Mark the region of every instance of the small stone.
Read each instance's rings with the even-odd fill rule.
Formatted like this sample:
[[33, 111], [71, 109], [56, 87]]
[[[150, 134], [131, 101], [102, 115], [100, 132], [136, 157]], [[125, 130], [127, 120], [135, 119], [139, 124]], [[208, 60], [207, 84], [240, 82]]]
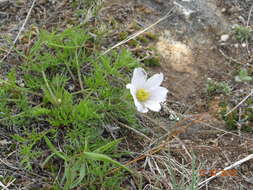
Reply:
[[229, 38], [230, 37], [229, 34], [225, 34], [221, 35], [220, 39], [222, 42], [226, 42]]
[[70, 84], [68, 87], [69, 90], [72, 91], [76, 88], [75, 87], [73, 84]]
[[246, 47], [248, 45], [246, 43], [242, 43], [242, 47]]
[[25, 84], [24, 83], [20, 83], [19, 86], [21, 87], [25, 87]]
[[239, 16], [238, 15], [238, 19], [243, 23], [246, 23], [245, 19], [243, 18], [245, 17]]
[[6, 140], [5, 138], [4, 140], [0, 140], [0, 145], [6, 145], [11, 144], [11, 142]]
[[227, 11], [226, 8], [222, 8], [221, 12], [224, 13]]
[[234, 44], [234, 47], [237, 48], [239, 47], [239, 44]]
[[20, 80], [15, 81], [17, 82], [17, 83], [20, 87], [24, 87], [25, 85], [25, 84], [21, 78]]
[[249, 183], [253, 184], [253, 177], [249, 177], [251, 178], [246, 178], [246, 181]]

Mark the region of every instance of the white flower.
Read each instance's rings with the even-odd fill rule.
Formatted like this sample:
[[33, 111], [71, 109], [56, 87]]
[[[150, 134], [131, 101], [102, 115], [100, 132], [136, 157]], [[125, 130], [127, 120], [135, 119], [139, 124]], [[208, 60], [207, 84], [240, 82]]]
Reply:
[[148, 112], [148, 108], [149, 109], [156, 112], [160, 111], [161, 107], [160, 103], [165, 102], [168, 91], [166, 88], [160, 86], [163, 80], [163, 75], [162, 73], [153, 75], [153, 76], [148, 79], [147, 80], [147, 75], [144, 69], [140, 68], [136, 68], [133, 73], [133, 77], [132, 78], [131, 83], [126, 85], [126, 88], [130, 89], [130, 92], [133, 97], [135, 105], [138, 111], [144, 113]]

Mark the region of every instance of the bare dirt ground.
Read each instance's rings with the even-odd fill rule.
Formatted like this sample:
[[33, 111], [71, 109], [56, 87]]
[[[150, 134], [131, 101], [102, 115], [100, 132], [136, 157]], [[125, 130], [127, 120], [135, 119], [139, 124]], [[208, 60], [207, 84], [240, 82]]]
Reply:
[[[150, 30], [156, 34], [156, 39], [149, 44], [153, 49], [152, 53], [156, 54], [160, 61], [160, 66], [152, 67], [149, 72], [163, 72], [167, 78], [163, 85], [170, 90], [167, 103], [162, 113], [148, 116], [139, 115], [140, 119], [149, 130], [151, 142], [140, 140], [130, 136], [127, 142], [130, 150], [140, 153], [151, 148], [153, 143], [165, 146], [156, 154], [151, 154], [133, 165], [145, 176], [147, 189], [154, 189], [156, 182], [161, 189], [171, 189], [166, 180], [166, 176], [158, 180], [154, 175], [162, 175], [158, 170], [153, 168], [155, 164], [160, 162], [165, 153], [170, 152], [171, 158], [191, 171], [191, 165], [187, 164], [192, 162], [192, 152], [196, 157], [197, 163], [206, 171], [212, 171], [222, 169], [253, 153], [253, 132], [246, 133], [239, 130], [228, 131], [226, 124], [219, 115], [219, 104], [228, 98], [237, 104], [249, 93], [253, 86], [252, 84], [237, 84], [234, 80], [234, 72], [242, 66], [252, 70], [253, 62], [253, 39], [245, 44], [239, 42], [233, 37], [232, 28], [234, 24], [253, 26], [253, 12], [250, 17], [250, 12], [253, 2], [249, 0], [208, 0], [204, 1], [144, 0], [131, 0], [126, 3], [120, 0], [106, 1], [101, 11], [102, 18], [107, 22], [114, 19], [121, 23], [123, 31], [135, 32], [138, 30], [132, 28], [133, 23], [145, 28], [159, 19], [172, 9], [170, 16]], [[33, 30], [36, 35], [36, 28], [65, 27], [80, 22], [84, 18], [79, 18], [74, 15], [73, 8], [69, 6], [67, 1], [60, 2], [45, 0], [38, 0], [25, 27], [26, 30]], [[7, 54], [10, 46], [6, 44], [7, 39], [14, 40], [25, 18], [31, 2], [0, 0], [0, 58]], [[201, 189], [225, 189], [229, 190], [244, 189], [253, 189], [253, 159], [236, 168], [236, 176], [219, 176]], [[228, 81], [233, 88], [233, 93], [228, 97], [219, 94], [208, 97], [205, 91], [208, 77], [220, 81]], [[4, 75], [13, 67], [17, 67], [19, 60], [14, 52], [11, 52], [0, 67], [0, 75]], [[21, 34], [18, 45], [22, 49], [29, 48], [29, 44]], [[35, 174], [26, 174], [20, 171], [18, 175], [24, 175], [24, 183], [29, 183], [29, 177], [36, 178]], [[119, 42], [119, 37], [108, 41], [105, 49]], [[163, 139], [157, 142], [163, 135], [170, 133], [174, 138], [167, 141]], [[8, 163], [16, 164], [14, 160], [8, 160], [1, 169], [10, 170]], [[0, 137], [4, 139], [10, 131], [1, 130]], [[200, 177], [200, 182], [211, 176], [210, 172]], [[0, 143], [0, 150], [8, 149], [8, 144]], [[176, 117], [182, 118], [183, 122], [178, 122], [171, 117], [174, 113]], [[120, 31], [113, 31], [111, 36], [119, 35]], [[222, 40], [221, 35], [229, 35], [228, 39]], [[1, 157], [6, 157], [5, 153], [0, 153]], [[133, 49], [137, 55], [139, 50]], [[132, 184], [131, 189], [135, 189]]]
[[[244, 48], [233, 39], [231, 32], [233, 24], [252, 25], [253, 19], [249, 19], [250, 9], [253, 3], [249, 1], [217, 1], [213, 0], [207, 1], [151, 1], [140, 1], [142, 7], [150, 10], [148, 15], [144, 13], [144, 20], [152, 23], [171, 9], [174, 8], [173, 14], [154, 29], [160, 34], [159, 39], [155, 45], [157, 51], [162, 58], [161, 68], [157, 69], [165, 74], [167, 78], [166, 85], [171, 92], [169, 99], [171, 108], [176, 101], [181, 107], [181, 113], [188, 114], [203, 113], [207, 114], [207, 118], [202, 121], [192, 125], [179, 136], [181, 143], [181, 148], [170, 148], [174, 156], [179, 160], [187, 159], [187, 150], [193, 151], [201, 163], [205, 163], [201, 167], [212, 170], [223, 168], [252, 153], [252, 134], [231, 134], [221, 131], [226, 130], [226, 126], [215, 113], [217, 112], [219, 102], [224, 97], [205, 97], [204, 92], [207, 79], [210, 78], [222, 81], [226, 81], [233, 80], [233, 73], [236, 67], [230, 62], [233, 60], [242, 65], [247, 63], [252, 64], [252, 57], [253, 53], [252, 44], [247, 44], [247, 48]], [[232, 177], [219, 177], [206, 186], [206, 189], [252, 189], [253, 187], [246, 179], [252, 177], [252, 160], [237, 168], [238, 176]], [[249, 86], [245, 88], [243, 85], [234, 87], [240, 89], [245, 93], [249, 92]], [[225, 34], [229, 34], [229, 40], [223, 41], [220, 37]], [[171, 126], [171, 122], [166, 122], [165, 127]]]

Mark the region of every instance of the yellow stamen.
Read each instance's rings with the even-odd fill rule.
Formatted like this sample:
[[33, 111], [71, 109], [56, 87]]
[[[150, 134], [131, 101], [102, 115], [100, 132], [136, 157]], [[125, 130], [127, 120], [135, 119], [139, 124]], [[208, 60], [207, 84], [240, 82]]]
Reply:
[[144, 89], [142, 88], [140, 89], [138, 89], [136, 93], [136, 96], [139, 101], [145, 101], [149, 99], [150, 95], [150, 93]]

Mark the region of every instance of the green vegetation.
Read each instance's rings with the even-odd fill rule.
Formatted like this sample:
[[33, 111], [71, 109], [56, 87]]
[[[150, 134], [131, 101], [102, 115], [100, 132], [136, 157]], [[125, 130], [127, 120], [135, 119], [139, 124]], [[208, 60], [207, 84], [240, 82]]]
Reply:
[[226, 114], [231, 108], [229, 110], [228, 105], [228, 104], [223, 102], [220, 106], [221, 108], [220, 114], [225, 122], [228, 129], [231, 130], [237, 130], [239, 127], [241, 131], [246, 132], [252, 132], [253, 130], [252, 124], [253, 122], [253, 109], [251, 108], [247, 108], [242, 110], [240, 114], [238, 110], [236, 110], [231, 113], [227, 115]]
[[247, 69], [243, 68], [241, 69], [240, 70], [240, 71], [236, 77], [235, 75], [235, 81], [238, 82], [247, 82], [252, 80], [252, 78], [253, 77], [249, 76]]
[[208, 94], [214, 94], [219, 93], [217, 94], [221, 93], [226, 95], [230, 93], [231, 91], [231, 87], [225, 82], [218, 82], [212, 79], [208, 79], [207, 84], [206, 90]]
[[151, 57], [144, 60], [144, 65], [148, 67], [156, 67], [160, 66], [160, 61], [158, 57]]
[[250, 38], [252, 34], [251, 35], [252, 30], [248, 27], [238, 25], [238, 27], [237, 25], [234, 29], [235, 38], [239, 41], [244, 42], [250, 39]]
[[[168, 158], [168, 162], [164, 163], [166, 164], [166, 168], [169, 174], [169, 179], [171, 182], [173, 189], [174, 190], [195, 190], [199, 189], [198, 186], [199, 181], [200, 179], [199, 175], [200, 168], [197, 167], [196, 162], [196, 158], [194, 154], [192, 154], [192, 164], [191, 162], [192, 169], [190, 175], [186, 173], [190, 171], [188, 171], [183, 167], [182, 167], [183, 165], [175, 170], [175, 166], [172, 165], [169, 160], [170, 155], [166, 155]], [[179, 176], [181, 177], [178, 177]]]
[[[119, 121], [130, 125], [134, 128], [138, 126], [135, 114], [135, 109], [125, 86], [129, 79], [128, 74], [139, 64], [128, 51], [113, 52], [109, 55], [99, 56], [100, 52], [95, 49], [92, 44], [100, 45], [95, 37], [82, 27], [75, 27], [61, 31], [41, 31], [36, 41], [26, 54], [23, 54], [23, 62], [20, 70], [23, 80], [22, 85], [18, 84], [17, 71], [13, 70], [7, 76], [8, 80], [1, 79], [1, 86], [0, 93], [1, 97], [0, 108], [1, 112], [0, 117], [1, 124], [7, 127], [14, 126], [21, 132], [13, 135], [13, 140], [17, 141], [22, 159], [21, 163], [27, 170], [33, 170], [35, 161], [39, 161], [41, 166], [55, 177], [55, 189], [70, 189], [80, 186], [84, 186], [88, 189], [119, 189], [124, 172], [129, 170], [114, 160], [124, 154], [116, 148], [120, 140], [114, 140], [103, 137], [104, 125]], [[107, 175], [111, 169], [119, 166], [124, 169], [116, 173]], [[59, 169], [64, 164], [64, 170]]]

